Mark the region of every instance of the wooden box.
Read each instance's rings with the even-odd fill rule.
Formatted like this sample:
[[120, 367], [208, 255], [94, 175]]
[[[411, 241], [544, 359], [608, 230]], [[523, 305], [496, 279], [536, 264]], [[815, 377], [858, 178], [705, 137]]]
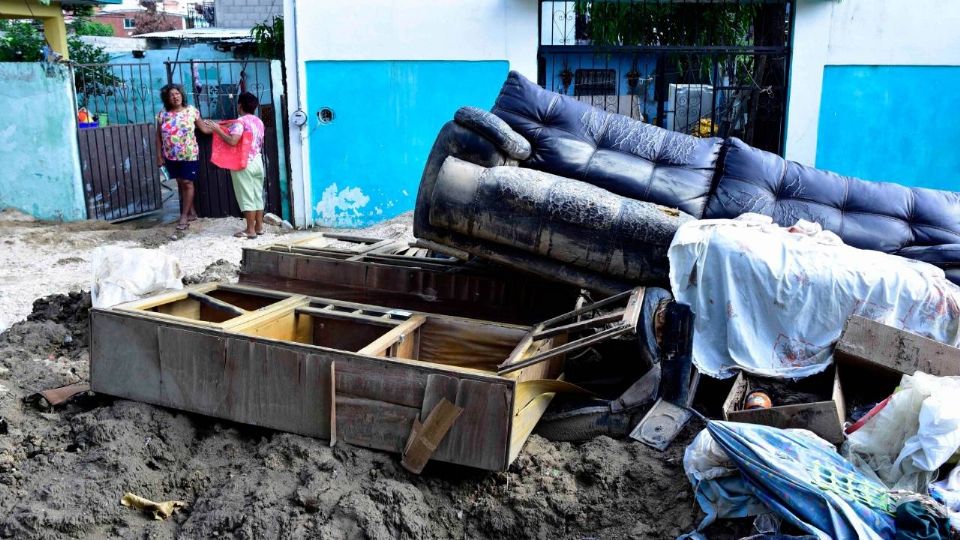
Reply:
[[743, 403], [753, 385], [757, 383], [762, 386], [765, 379], [740, 372], [737, 377], [723, 407], [724, 420], [765, 425], [780, 428], [799, 428], [808, 429], [831, 443], [840, 444], [844, 439], [844, 423], [846, 419], [845, 401], [837, 369], [832, 365], [826, 372], [803, 379], [796, 384], [803, 388], [820, 395], [821, 399], [815, 402], [786, 405], [777, 405], [778, 396], [771, 395], [773, 406], [768, 409], [743, 410]]
[[834, 356], [838, 362], [861, 369], [871, 368], [901, 375], [912, 375], [915, 371], [919, 371], [938, 376], [960, 376], [960, 349], [919, 335], [859, 316], [853, 316], [848, 319], [843, 333], [834, 350]]
[[[237, 285], [206, 284], [110, 308], [92, 310], [91, 389], [97, 392], [249, 424], [404, 454], [424, 433], [424, 428], [444, 400], [462, 410], [440, 439], [430, 459], [492, 470], [504, 470], [515, 458], [555, 393], [573, 388], [559, 381], [565, 354], [604, 339], [635, 332], [643, 290], [631, 291], [530, 327], [317, 298]], [[578, 332], [598, 330], [602, 330], [574, 340]]]
[[570, 311], [576, 303], [580, 292], [578, 288], [545, 280], [509, 269], [463, 261], [403, 242], [324, 232], [295, 242], [244, 248], [239, 282], [248, 285], [321, 297], [494, 321], [530, 324]]

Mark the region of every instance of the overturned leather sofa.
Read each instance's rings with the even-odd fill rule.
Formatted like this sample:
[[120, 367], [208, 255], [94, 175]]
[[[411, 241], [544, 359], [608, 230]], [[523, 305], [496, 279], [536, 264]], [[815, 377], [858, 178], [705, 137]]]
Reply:
[[465, 106], [441, 129], [424, 169], [416, 205], [413, 233], [423, 241], [454, 247], [480, 257], [597, 291], [615, 292], [637, 284], [665, 284], [668, 270], [666, 250], [677, 227], [689, 219], [733, 218], [747, 212], [769, 215], [780, 225], [791, 225], [799, 219], [817, 222], [855, 247], [882, 251], [942, 266], [950, 279], [960, 284], [960, 194], [850, 178], [795, 163], [750, 146], [737, 139], [695, 138], [597, 109], [569, 97], [547, 91], [511, 71], [491, 112]]

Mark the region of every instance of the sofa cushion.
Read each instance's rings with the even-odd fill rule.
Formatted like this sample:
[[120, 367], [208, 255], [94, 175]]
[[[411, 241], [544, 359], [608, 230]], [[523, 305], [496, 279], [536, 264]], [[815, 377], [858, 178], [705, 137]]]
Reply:
[[586, 182], [621, 196], [676, 208], [697, 217], [702, 216], [712, 182], [722, 145], [720, 138], [698, 138], [666, 130], [620, 115], [608, 113], [573, 98], [546, 91], [517, 73], [510, 72], [492, 111], [531, 143], [532, 155], [520, 165]]
[[894, 253], [911, 246], [925, 246], [960, 243], [960, 193], [918, 188], [911, 188], [896, 184], [855, 179], [788, 161], [775, 154], [751, 147], [739, 139], [731, 138], [727, 140], [715, 192], [709, 199], [703, 218], [733, 218], [747, 212], [769, 215], [781, 226], [791, 225], [800, 219], [816, 222], [839, 235], [847, 244], [860, 248]]
[[605, 190], [563, 177], [539, 171], [511, 166], [487, 168], [449, 156], [439, 171], [431, 198], [429, 221], [432, 226], [484, 241], [520, 249], [570, 265], [639, 282], [667, 282], [667, 250], [678, 228], [693, 218], [676, 210], [611, 194]]

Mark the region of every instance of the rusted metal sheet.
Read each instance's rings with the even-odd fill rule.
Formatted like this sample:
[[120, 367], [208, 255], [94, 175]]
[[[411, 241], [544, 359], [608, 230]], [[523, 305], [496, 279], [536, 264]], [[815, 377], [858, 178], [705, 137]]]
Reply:
[[[310, 239], [293, 244], [280, 244], [244, 249], [239, 279], [242, 284], [361, 303], [365, 302], [442, 314], [521, 324], [530, 324], [572, 310], [581, 291], [576, 287], [558, 284], [512, 270], [462, 261], [446, 256], [438, 256], [404, 242], [373, 243], [375, 239], [348, 239], [334, 235], [318, 235]], [[345, 247], [317, 247], [335, 241], [339, 246], [354, 243]], [[347, 240], [366, 240], [365, 244]]]
[[[445, 431], [431, 459], [492, 470], [504, 470], [519, 451], [554, 391], [536, 397], [538, 407], [517, 406], [518, 383], [533, 378], [557, 378], [562, 371], [563, 355], [499, 376], [496, 368], [504, 362], [522, 362], [554, 347], [566, 347], [567, 335], [537, 333], [537, 328], [288, 294], [237, 285], [206, 284], [111, 308], [92, 310], [91, 386], [94, 391], [245, 423], [394, 452], [404, 452], [415, 420], [422, 422], [443, 398], [463, 411]], [[199, 297], [233, 305], [234, 310], [204, 311]], [[642, 297], [642, 289], [627, 299], [627, 310]], [[580, 311], [582, 315], [602, 316], [599, 307]]]

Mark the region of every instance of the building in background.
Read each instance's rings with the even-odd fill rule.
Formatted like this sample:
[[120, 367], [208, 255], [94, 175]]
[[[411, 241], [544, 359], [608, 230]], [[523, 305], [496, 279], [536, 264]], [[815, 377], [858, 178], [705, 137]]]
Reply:
[[[226, 28], [251, 28], [259, 23], [272, 20], [276, 16], [283, 16], [283, 0], [215, 0], [215, 23], [217, 27]], [[301, 2], [302, 5], [309, 2]]]

